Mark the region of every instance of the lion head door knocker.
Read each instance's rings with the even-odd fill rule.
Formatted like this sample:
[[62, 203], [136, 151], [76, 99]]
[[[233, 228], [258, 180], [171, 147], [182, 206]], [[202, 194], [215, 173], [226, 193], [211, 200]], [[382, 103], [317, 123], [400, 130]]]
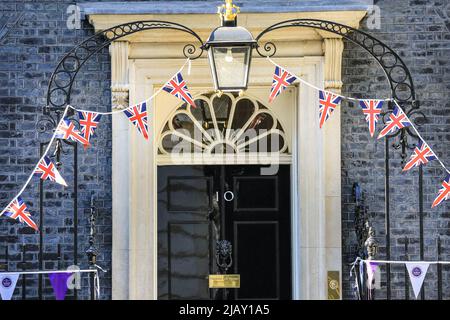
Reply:
[[230, 242], [226, 240], [221, 240], [216, 242], [216, 263], [218, 267], [221, 274], [226, 274], [228, 270], [231, 266], [232, 264], [232, 246]]

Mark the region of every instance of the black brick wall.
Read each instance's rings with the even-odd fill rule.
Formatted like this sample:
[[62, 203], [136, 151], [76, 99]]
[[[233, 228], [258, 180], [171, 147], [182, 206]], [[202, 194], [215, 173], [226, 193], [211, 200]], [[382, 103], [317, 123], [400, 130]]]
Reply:
[[[36, 123], [40, 119], [49, 77], [59, 59], [74, 45], [93, 33], [93, 28], [84, 21], [81, 30], [68, 30], [66, 8], [75, 1], [52, 1], [0, 1], [0, 207], [4, 207], [20, 187], [39, 157], [39, 143], [47, 140], [36, 131]], [[424, 136], [445, 163], [449, 163], [450, 119], [449, 87], [450, 83], [450, 4], [448, 0], [424, 1], [397, 0], [375, 2], [381, 9], [381, 29], [370, 31], [363, 22], [362, 28], [385, 41], [400, 53], [412, 72], [423, 111], [430, 121], [421, 128]], [[360, 110], [355, 106], [342, 107], [342, 170], [343, 286], [345, 298], [353, 298], [348, 277], [348, 264], [355, 258], [354, 210], [352, 194], [352, 183], [359, 182], [367, 195], [371, 219], [382, 247], [380, 257], [384, 255], [384, 140], [371, 139]], [[98, 264], [110, 270], [111, 266], [111, 131], [110, 117], [104, 117], [92, 147], [85, 151], [79, 147], [79, 214], [78, 261], [84, 267], [88, 264], [84, 251], [88, 244], [89, 199], [93, 191], [99, 211], [97, 244], [100, 250]], [[410, 251], [411, 259], [418, 259], [418, 230], [417, 169], [401, 174], [399, 154], [392, 149], [391, 177], [392, 259], [403, 259], [403, 238], [407, 235], [411, 240]], [[45, 183], [45, 226], [43, 230], [45, 268], [57, 268], [56, 255], [57, 244], [61, 244], [63, 256], [59, 266], [66, 267], [73, 263], [73, 190]], [[385, 97], [389, 95], [382, 70], [360, 49], [347, 42], [344, 56], [343, 93], [357, 97]], [[110, 68], [108, 52], [104, 50], [89, 62], [80, 73], [74, 89], [72, 103], [88, 109], [106, 111], [110, 104]], [[429, 209], [444, 175], [444, 171], [432, 163], [424, 169], [426, 260], [436, 259], [435, 242], [438, 235], [442, 235], [445, 259], [449, 259], [449, 222], [448, 203], [433, 210]], [[4, 246], [9, 246], [9, 270], [20, 269], [22, 259], [28, 262], [25, 268], [38, 269], [39, 235], [3, 217], [0, 221], [0, 265], [2, 261]], [[22, 196], [30, 208], [37, 214], [39, 208], [38, 179], [34, 179]], [[403, 299], [403, 268], [397, 266], [393, 271], [393, 297]], [[73, 163], [71, 146], [64, 146], [69, 152], [63, 158], [62, 174], [71, 185]], [[432, 267], [425, 284], [426, 298], [436, 298], [436, 267]], [[101, 276], [102, 299], [111, 298], [111, 272]], [[36, 277], [28, 277], [28, 298], [36, 297]], [[449, 299], [450, 271], [444, 267], [444, 297]], [[49, 299], [53, 295], [47, 280], [44, 292]], [[20, 282], [15, 297], [22, 295]], [[376, 295], [382, 299], [386, 291], [382, 290]], [[86, 299], [88, 291], [82, 290], [81, 296]], [[24, 245], [27, 253], [23, 256], [22, 252]]]
[[[37, 133], [36, 124], [42, 117], [42, 108], [46, 103], [45, 97], [49, 78], [58, 61], [74, 45], [93, 33], [93, 28], [84, 21], [80, 30], [67, 29], [67, 6], [74, 1], [2, 1], [0, 3], [0, 207], [4, 207], [20, 188], [39, 158], [39, 143], [48, 141], [48, 135]], [[87, 259], [84, 252], [88, 246], [90, 202], [91, 192], [95, 196], [98, 213], [97, 228], [98, 234], [96, 239], [99, 250], [98, 264], [111, 271], [111, 128], [110, 117], [104, 117], [91, 148], [85, 151], [81, 146], [78, 150], [79, 176], [78, 209], [78, 263], [83, 268], [87, 267]], [[57, 244], [61, 244], [62, 256], [58, 266], [65, 268], [73, 264], [73, 226], [73, 151], [71, 146], [63, 145], [67, 155], [63, 155], [61, 173], [70, 186], [66, 189], [52, 183], [44, 182], [44, 226], [42, 230], [44, 242], [43, 269], [57, 268]], [[87, 109], [106, 111], [110, 108], [110, 65], [108, 52], [106, 48], [83, 67], [74, 86], [72, 103]], [[8, 270], [38, 269], [39, 235], [7, 218], [0, 218], [0, 265], [4, 262], [5, 245], [9, 250]], [[39, 179], [34, 177], [22, 197], [34, 215], [35, 221], [39, 222]], [[111, 298], [111, 273], [101, 274], [101, 299]], [[27, 298], [37, 298], [37, 276], [27, 276]], [[44, 297], [52, 299], [53, 295], [48, 279], [44, 277]], [[22, 289], [20, 281], [15, 292], [15, 297], [21, 297]], [[88, 298], [88, 291], [84, 288], [79, 294], [81, 298]], [[87, 286], [87, 277], [83, 276], [83, 287]], [[22, 260], [27, 261], [25, 265], [21, 265]], [[27, 254], [22, 254], [24, 246]]]
[[[449, 99], [450, 75], [450, 1], [426, 1], [396, 0], [394, 1], [374, 1], [381, 8], [381, 29], [373, 30], [367, 27], [367, 18], [361, 25], [362, 29], [372, 34], [396, 50], [411, 70], [421, 108], [429, 122], [420, 128], [423, 137], [444, 162], [450, 164], [449, 140], [450, 120], [450, 104]], [[359, 182], [367, 195], [371, 221], [377, 231], [377, 238], [381, 245], [379, 258], [385, 258], [385, 237], [384, 176], [385, 140], [371, 139], [359, 106], [342, 107], [342, 195], [343, 258], [344, 298], [353, 298], [348, 277], [349, 263], [355, 259], [356, 239], [354, 229], [354, 209], [352, 193], [353, 182]], [[419, 260], [418, 177], [418, 169], [412, 169], [406, 173], [402, 173], [400, 153], [390, 146], [391, 204], [391, 260], [404, 259], [404, 237], [410, 238], [410, 260]], [[443, 259], [449, 260], [450, 247], [449, 228], [450, 222], [449, 203], [445, 203], [434, 209], [430, 207], [446, 174], [437, 163], [430, 163], [424, 169], [424, 200], [425, 260], [437, 260], [436, 239], [441, 235], [443, 250]], [[357, 97], [389, 97], [387, 82], [382, 70], [374, 60], [368, 59], [368, 55], [361, 49], [350, 43], [346, 43], [343, 64], [344, 94]], [[404, 266], [394, 266], [392, 270], [392, 299], [404, 299]], [[436, 265], [430, 267], [424, 286], [427, 299], [437, 298], [437, 288]], [[443, 278], [444, 288], [443, 292], [444, 298], [449, 299], [450, 275], [448, 268], [444, 267]], [[385, 282], [386, 278], [383, 273], [382, 282], [383, 289], [375, 295], [379, 298], [386, 298]], [[379, 122], [378, 129], [383, 126]]]

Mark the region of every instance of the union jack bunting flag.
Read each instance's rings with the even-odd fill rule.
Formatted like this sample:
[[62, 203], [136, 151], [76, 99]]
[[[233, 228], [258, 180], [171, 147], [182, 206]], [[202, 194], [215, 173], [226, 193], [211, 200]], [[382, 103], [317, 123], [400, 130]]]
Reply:
[[360, 107], [361, 107], [369, 126], [369, 130], [371, 137], [373, 137], [375, 132], [376, 124], [378, 122], [378, 118], [381, 112], [383, 105], [384, 100], [360, 100]]
[[4, 215], [16, 220], [17, 220], [22, 223], [24, 223], [30, 227], [38, 231], [38, 228], [36, 224], [31, 218], [31, 214], [28, 210], [27, 207], [20, 196], [18, 196], [5, 211]]
[[319, 125], [321, 129], [323, 125], [328, 119], [331, 114], [339, 104], [342, 98], [342, 97], [332, 93], [319, 90], [319, 121], [320, 121]]
[[275, 66], [275, 71], [273, 76], [273, 80], [271, 90], [269, 97], [269, 102], [271, 102], [284, 90], [298, 78], [290, 73], [279, 66]]
[[410, 159], [403, 169], [403, 171], [406, 171], [414, 167], [420, 166], [421, 165], [426, 164], [430, 161], [438, 159], [437, 158], [434, 153], [431, 149], [427, 144], [427, 143], [421, 140], [420, 140], [418, 145], [414, 150], [413, 154], [412, 154]]
[[442, 187], [439, 191], [439, 193], [432, 205], [432, 209], [433, 208], [438, 205], [443, 201], [448, 199], [450, 195], [450, 174], [448, 174], [444, 181], [442, 183]]
[[101, 114], [100, 114], [93, 112], [78, 111], [78, 113], [80, 128], [81, 133], [85, 139], [89, 142], [92, 136], [93, 136], [101, 118]]
[[79, 142], [86, 146], [89, 145], [89, 141], [76, 129], [74, 124], [69, 120], [67, 119], [63, 119], [58, 126], [55, 133], [55, 137], [57, 138], [75, 141]]
[[195, 108], [196, 106], [192, 96], [188, 90], [188, 88], [185, 81], [182, 76], [181, 72], [178, 72], [174, 77], [167, 82], [163, 88], [163, 90], [173, 95], [191, 105]]
[[392, 134], [396, 131], [411, 125], [411, 123], [404, 112], [397, 106], [396, 106], [391, 114], [390, 113], [389, 119], [386, 124], [386, 125], [380, 133], [378, 137], [378, 139], [382, 138], [388, 134]]
[[142, 103], [134, 106], [123, 111], [130, 121], [135, 125], [139, 132], [143, 135], [146, 140], [148, 140], [148, 126], [147, 113], [146, 102]]
[[34, 173], [35, 176], [39, 176], [42, 180], [48, 180], [56, 182], [62, 185], [67, 186], [67, 184], [58, 171], [56, 167], [53, 162], [52, 162], [48, 156], [45, 156], [38, 164], [38, 165]]

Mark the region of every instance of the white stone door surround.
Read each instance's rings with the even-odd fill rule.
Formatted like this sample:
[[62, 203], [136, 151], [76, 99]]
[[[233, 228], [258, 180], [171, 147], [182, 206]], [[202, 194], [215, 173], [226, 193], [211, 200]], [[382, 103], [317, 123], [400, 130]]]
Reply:
[[[335, 111], [321, 131], [318, 126], [317, 92], [300, 84], [295, 103], [295, 124], [292, 130], [294, 144], [292, 162], [292, 249], [293, 299], [327, 299], [327, 271], [341, 271], [341, 209], [340, 130], [340, 110]], [[177, 99], [167, 95], [159, 95], [149, 106], [149, 125], [153, 131], [149, 142], [145, 141], [121, 114], [113, 116], [113, 252], [112, 259], [113, 299], [157, 299], [157, 275], [156, 173], [156, 143], [151, 143], [156, 137], [157, 119], [171, 112], [178, 104]], [[111, 44], [110, 49], [112, 68], [112, 94], [113, 108], [117, 109], [146, 99], [172, 75], [184, 61], [179, 55], [183, 42], [193, 40], [183, 35], [163, 37], [144, 32]], [[274, 60], [319, 87], [339, 91], [341, 87], [341, 59], [344, 42], [333, 35], [308, 29], [291, 28], [274, 34], [270, 40], [277, 43], [279, 50]], [[88, 17], [97, 30], [128, 21], [152, 19], [166, 20], [182, 23], [191, 27], [206, 39], [208, 33], [218, 23], [216, 19], [205, 19], [206, 15], [202, 15], [202, 19], [196, 19], [195, 15], [138, 16], [100, 14]], [[238, 22], [254, 33], [273, 22], [300, 16], [304, 13], [292, 13], [272, 14], [242, 14]], [[212, 84], [207, 60], [203, 58], [193, 61], [191, 75], [183, 75], [193, 88], [211, 88]], [[269, 86], [274, 67], [267, 60], [255, 56], [252, 66], [249, 86]], [[337, 21], [356, 27], [365, 12], [340, 12]], [[316, 13], [316, 18], [326, 18], [326, 14]]]

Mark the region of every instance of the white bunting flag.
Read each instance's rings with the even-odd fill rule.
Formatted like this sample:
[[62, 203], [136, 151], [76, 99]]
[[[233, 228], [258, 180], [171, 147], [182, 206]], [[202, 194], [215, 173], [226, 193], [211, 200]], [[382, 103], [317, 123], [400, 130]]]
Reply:
[[405, 264], [409, 274], [410, 279], [416, 299], [418, 299], [417, 298], [419, 294], [426, 275], [428, 268], [430, 264], [428, 263], [423, 263], [407, 262]]
[[2, 300], [11, 300], [13, 294], [16, 286], [19, 275], [18, 273], [0, 273], [0, 293]]
[[366, 268], [368, 277], [368, 281], [367, 286], [369, 289], [374, 289], [375, 287], [376, 279], [375, 277], [379, 274], [378, 269], [378, 263], [373, 262], [369, 261], [366, 261]]

